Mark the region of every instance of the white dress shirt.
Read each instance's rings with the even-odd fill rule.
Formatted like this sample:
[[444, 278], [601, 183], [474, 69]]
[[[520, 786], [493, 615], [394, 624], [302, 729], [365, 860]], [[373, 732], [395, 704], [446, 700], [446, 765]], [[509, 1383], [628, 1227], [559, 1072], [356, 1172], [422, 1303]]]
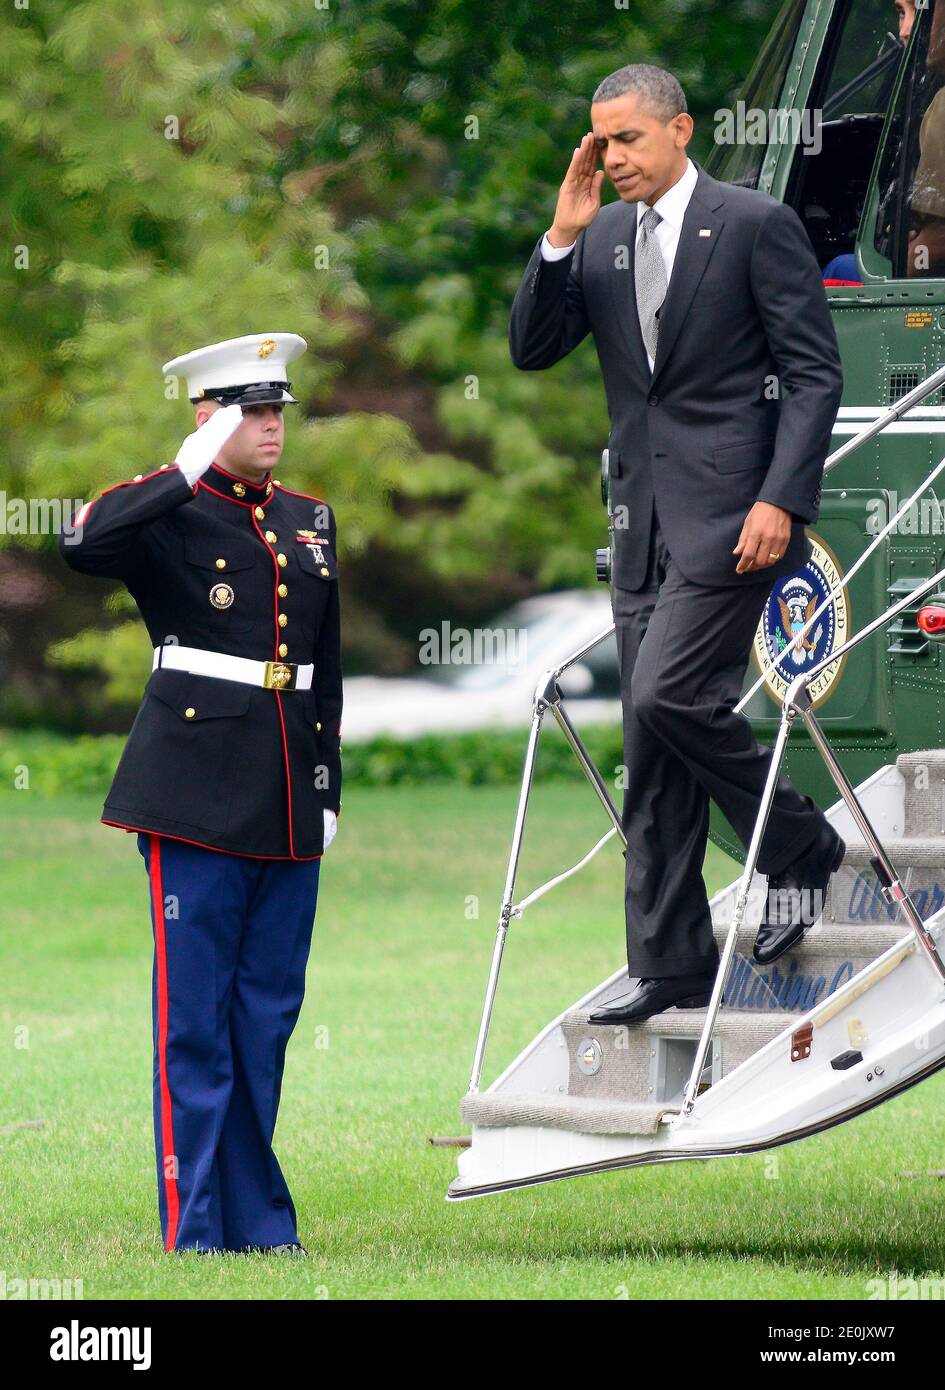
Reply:
[[[671, 278], [684, 216], [697, 182], [698, 172], [691, 159], [687, 159], [686, 169], [678, 181], [665, 192], [653, 206], [662, 219], [654, 232], [663, 255], [668, 287]], [[541, 242], [541, 257], [550, 261], [561, 259], [573, 250], [576, 242], [566, 247], [558, 248], [551, 244], [546, 233]], [[642, 218], [649, 205], [640, 200], [637, 204], [637, 238]], [[647, 359], [652, 373], [654, 366], [654, 360], [647, 351]]]

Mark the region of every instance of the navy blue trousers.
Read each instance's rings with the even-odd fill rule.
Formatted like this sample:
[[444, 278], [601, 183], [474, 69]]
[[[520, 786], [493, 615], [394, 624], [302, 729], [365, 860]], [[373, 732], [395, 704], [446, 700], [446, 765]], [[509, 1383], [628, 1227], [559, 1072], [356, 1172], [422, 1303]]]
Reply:
[[152, 990], [154, 1062], [154, 1125], [160, 1219], [165, 1250], [203, 1249], [243, 1250], [298, 1241], [295, 1208], [272, 1146], [288, 1040], [300, 1013], [316, 908], [320, 861], [287, 861], [231, 855], [162, 836], [138, 834], [138, 845], [149, 874], [154, 951]]

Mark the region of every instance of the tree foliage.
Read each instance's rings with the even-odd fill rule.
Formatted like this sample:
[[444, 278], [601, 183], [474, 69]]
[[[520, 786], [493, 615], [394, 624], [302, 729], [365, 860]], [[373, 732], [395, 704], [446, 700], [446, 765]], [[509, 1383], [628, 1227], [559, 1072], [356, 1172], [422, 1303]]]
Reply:
[[[292, 374], [301, 409], [291, 420], [281, 473], [337, 505], [355, 665], [409, 665], [418, 627], [447, 612], [469, 617], [533, 589], [589, 583], [603, 525], [595, 477], [608, 422], [596, 358], [589, 341], [549, 373], [519, 374], [508, 360], [509, 306], [535, 240], [550, 221], [558, 185], [588, 118], [590, 95], [603, 76], [627, 61], [656, 61], [679, 74], [697, 121], [696, 158], [710, 148], [712, 112], [744, 75], [778, 5], [771, 0], [671, 0], [548, 7], [531, 0], [234, 0], [224, 5], [188, 0], [44, 0], [0, 15], [0, 128], [4, 149], [0, 218], [8, 233], [0, 289], [0, 401], [7, 445], [0, 481], [8, 497], [80, 497], [173, 457], [193, 418], [179, 383], [163, 381], [161, 362], [201, 344], [251, 331], [298, 331], [311, 346]], [[45, 565], [52, 536], [0, 538]]]

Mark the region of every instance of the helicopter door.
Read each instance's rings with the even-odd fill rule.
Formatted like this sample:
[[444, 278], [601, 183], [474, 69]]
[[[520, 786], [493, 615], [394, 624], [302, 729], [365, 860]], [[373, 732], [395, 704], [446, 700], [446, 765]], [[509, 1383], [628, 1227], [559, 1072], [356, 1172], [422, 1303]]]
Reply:
[[896, 16], [891, 0], [838, 0], [808, 99], [810, 118], [794, 151], [783, 200], [795, 208], [804, 223], [825, 279], [860, 279], [853, 257], [879, 144], [905, 48], [898, 38]]
[[[771, 30], [738, 94], [737, 104], [746, 112], [765, 112], [776, 110], [788, 84], [792, 58], [803, 44], [809, 42], [816, 15], [809, 10], [810, 0], [786, 0], [772, 24]], [[727, 139], [717, 121], [724, 109], [716, 114], [715, 144], [705, 159], [705, 169], [708, 174], [722, 182], [753, 188], [761, 186], [762, 170], [768, 155], [768, 146], [760, 139]]]
[[864, 263], [872, 274], [899, 279], [945, 278], [945, 71], [945, 3], [931, 2], [918, 12], [906, 69], [898, 93], [880, 164], [875, 218], [870, 228], [864, 228]]

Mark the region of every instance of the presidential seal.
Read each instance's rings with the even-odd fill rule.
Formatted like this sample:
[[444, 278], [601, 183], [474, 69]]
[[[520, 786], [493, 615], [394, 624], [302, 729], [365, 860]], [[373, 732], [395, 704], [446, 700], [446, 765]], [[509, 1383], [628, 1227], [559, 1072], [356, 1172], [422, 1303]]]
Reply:
[[[781, 706], [788, 686], [796, 676], [813, 667], [846, 641], [850, 627], [848, 595], [844, 590], [815, 620], [807, 632], [802, 631], [830, 593], [842, 581], [843, 575], [835, 558], [820, 538], [808, 530], [807, 534], [812, 546], [811, 558], [802, 570], [775, 582], [756, 631], [753, 647], [754, 658], [765, 679], [765, 687], [773, 700]], [[823, 702], [840, 673], [845, 657], [822, 670], [809, 688], [814, 708]]]
[[233, 603], [235, 596], [234, 590], [229, 584], [215, 584], [210, 591], [209, 597], [211, 604], [216, 608], [221, 610], [229, 608]]

